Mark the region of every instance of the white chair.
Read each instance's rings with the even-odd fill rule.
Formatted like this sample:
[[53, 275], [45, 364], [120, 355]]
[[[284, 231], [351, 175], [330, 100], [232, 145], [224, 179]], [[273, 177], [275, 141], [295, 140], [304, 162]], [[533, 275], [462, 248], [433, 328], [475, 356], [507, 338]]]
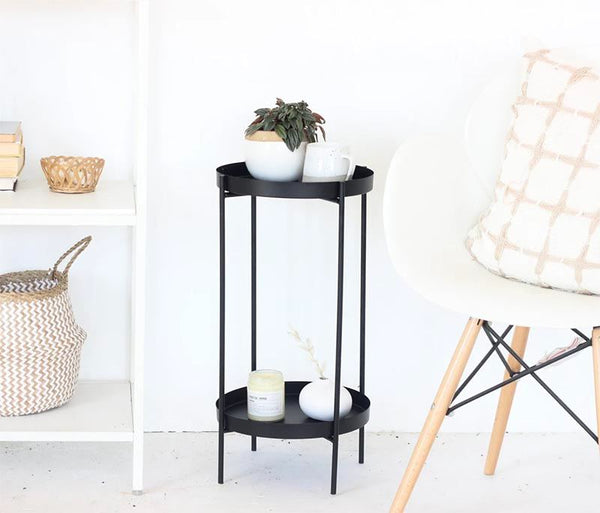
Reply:
[[[498, 406], [484, 471], [488, 475], [494, 474], [512, 403], [518, 378], [528, 374], [545, 384], [534, 372], [539, 366], [526, 369], [522, 360], [530, 327], [574, 328], [600, 326], [600, 297], [582, 295], [537, 287], [502, 278], [487, 271], [470, 257], [463, 244], [466, 234], [492, 199], [493, 188], [501, 163], [505, 136], [510, 118], [510, 105], [516, 93], [516, 74], [508, 73], [487, 87], [473, 107], [467, 123], [465, 142], [438, 136], [419, 137], [408, 141], [399, 148], [392, 161], [387, 179], [384, 201], [384, 222], [388, 248], [397, 271], [408, 285], [434, 303], [470, 316], [438, 391], [391, 507], [393, 513], [403, 512], [444, 418], [450, 408], [476, 339], [482, 328], [492, 343], [490, 353], [501, 347], [510, 352], [505, 379], [513, 379], [502, 387]], [[595, 327], [590, 338], [579, 332], [585, 341], [576, 351], [592, 345], [595, 376], [596, 407], [600, 432], [600, 328]], [[511, 349], [489, 325], [493, 321], [515, 326]], [[587, 427], [589, 434], [597, 440], [597, 436]]]

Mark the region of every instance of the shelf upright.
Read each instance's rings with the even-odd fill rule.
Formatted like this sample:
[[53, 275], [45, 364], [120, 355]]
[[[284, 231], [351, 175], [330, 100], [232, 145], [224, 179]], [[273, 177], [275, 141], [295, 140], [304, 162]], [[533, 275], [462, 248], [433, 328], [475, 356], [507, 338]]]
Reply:
[[137, 221], [133, 230], [134, 234], [132, 294], [131, 292], [133, 319], [132, 325], [131, 364], [133, 425], [134, 429], [133, 444], [133, 480], [132, 489], [135, 494], [141, 494], [143, 490], [144, 434], [143, 425], [144, 414], [143, 410], [144, 396], [144, 351], [146, 295], [146, 230], [147, 206], [148, 135], [148, 114], [149, 100], [148, 95], [149, 73], [149, 0], [136, 0], [137, 39], [136, 116], [135, 181], [135, 193]]

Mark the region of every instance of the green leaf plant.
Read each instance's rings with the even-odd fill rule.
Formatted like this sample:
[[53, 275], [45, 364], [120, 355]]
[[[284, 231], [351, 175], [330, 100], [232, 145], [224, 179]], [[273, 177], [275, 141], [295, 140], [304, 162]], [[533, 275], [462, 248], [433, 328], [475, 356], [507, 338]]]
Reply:
[[295, 103], [287, 103], [277, 97], [275, 108], [261, 108], [254, 111], [257, 116], [244, 132], [247, 137], [260, 130], [265, 131], [274, 131], [283, 141], [291, 152], [297, 149], [303, 141], [312, 142], [318, 142], [318, 130], [320, 131], [324, 140], [326, 139], [325, 132], [322, 126], [326, 121], [322, 116], [308, 108], [308, 104], [303, 101]]

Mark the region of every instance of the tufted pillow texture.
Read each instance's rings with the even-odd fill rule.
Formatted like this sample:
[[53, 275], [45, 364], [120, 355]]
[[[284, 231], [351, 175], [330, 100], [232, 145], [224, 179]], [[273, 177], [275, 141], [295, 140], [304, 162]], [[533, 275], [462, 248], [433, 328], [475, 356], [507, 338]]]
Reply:
[[502, 276], [542, 286], [589, 294], [600, 294], [600, 71], [550, 50], [539, 50], [525, 55], [525, 74], [520, 93], [513, 106], [514, 119], [506, 140], [505, 158], [495, 190], [495, 198], [489, 209], [467, 236], [466, 245], [472, 256], [489, 270]]

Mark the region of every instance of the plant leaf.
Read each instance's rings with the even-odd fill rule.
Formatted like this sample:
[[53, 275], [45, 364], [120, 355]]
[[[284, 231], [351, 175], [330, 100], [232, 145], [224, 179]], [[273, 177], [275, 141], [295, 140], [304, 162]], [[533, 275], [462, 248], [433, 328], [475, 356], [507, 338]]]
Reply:
[[280, 138], [281, 136], [281, 139], [285, 140], [287, 135], [287, 131], [286, 130], [282, 124], [279, 124], [275, 126], [275, 131]]
[[292, 144], [291, 139], [289, 133], [284, 141], [284, 144], [285, 142], [287, 148], [291, 151], [294, 151], [293, 142]]
[[322, 134], [324, 142], [325, 140], [326, 142], [326, 135], [323, 127], [319, 125], [318, 127]]
[[249, 126], [246, 130], [245, 134], [248, 136], [252, 135], [253, 134], [262, 128], [263, 125], [261, 121], [260, 123], [255, 123]]

